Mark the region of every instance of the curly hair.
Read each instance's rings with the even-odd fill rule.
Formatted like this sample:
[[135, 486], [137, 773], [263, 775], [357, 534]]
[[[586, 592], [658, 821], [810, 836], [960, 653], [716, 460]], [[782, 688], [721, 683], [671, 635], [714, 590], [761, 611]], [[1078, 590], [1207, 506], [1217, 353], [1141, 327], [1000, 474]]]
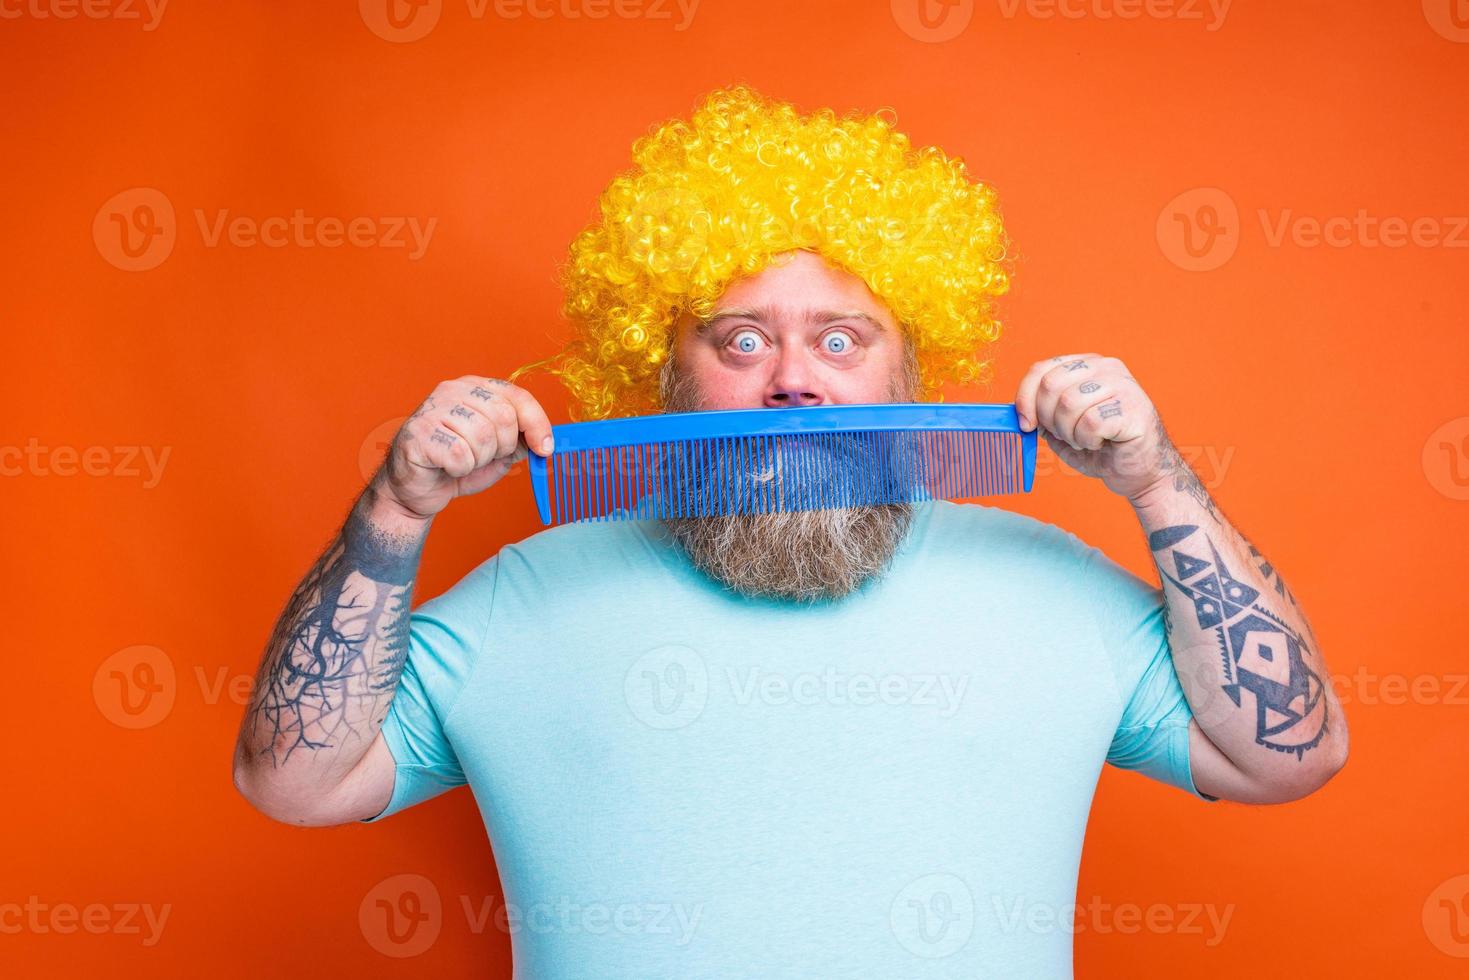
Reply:
[[793, 106], [739, 85], [710, 93], [687, 121], [675, 118], [658, 126], [632, 145], [634, 168], [617, 176], [599, 197], [600, 218], [576, 236], [560, 276], [565, 296], [563, 312], [576, 328], [572, 341], [551, 358], [520, 368], [511, 377], [543, 365], [571, 391], [573, 417], [597, 419], [661, 407], [660, 373], [671, 357], [675, 326], [682, 312], [705, 319], [731, 281], [758, 273], [781, 253], [805, 248], [858, 277], [894, 314], [918, 363], [920, 395], [951, 379], [963, 384], [987, 380], [993, 363], [983, 352], [1001, 333], [991, 301], [1009, 288], [1009, 244], [992, 187], [967, 177], [965, 163], [933, 146], [915, 149], [883, 114], [838, 116], [829, 108], [802, 115]]

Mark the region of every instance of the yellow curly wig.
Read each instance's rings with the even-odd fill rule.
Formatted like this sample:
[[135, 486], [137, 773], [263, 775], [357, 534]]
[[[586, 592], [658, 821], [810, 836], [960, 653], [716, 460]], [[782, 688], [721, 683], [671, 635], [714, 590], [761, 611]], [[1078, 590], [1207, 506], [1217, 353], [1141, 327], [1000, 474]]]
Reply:
[[987, 379], [993, 362], [981, 354], [1000, 335], [991, 300], [1008, 289], [1008, 241], [992, 187], [968, 179], [964, 162], [932, 146], [913, 151], [909, 139], [881, 114], [839, 117], [829, 108], [804, 115], [741, 84], [710, 93], [689, 120], [669, 120], [632, 145], [635, 168], [616, 177], [599, 197], [601, 218], [574, 238], [561, 278], [565, 294], [564, 313], [578, 329], [563, 351], [513, 374], [543, 365], [571, 391], [575, 418], [598, 419], [660, 408], [659, 371], [669, 357], [680, 312], [706, 318], [731, 281], [758, 273], [779, 253], [805, 248], [862, 279], [902, 325], [919, 369], [919, 397], [949, 378], [963, 384]]

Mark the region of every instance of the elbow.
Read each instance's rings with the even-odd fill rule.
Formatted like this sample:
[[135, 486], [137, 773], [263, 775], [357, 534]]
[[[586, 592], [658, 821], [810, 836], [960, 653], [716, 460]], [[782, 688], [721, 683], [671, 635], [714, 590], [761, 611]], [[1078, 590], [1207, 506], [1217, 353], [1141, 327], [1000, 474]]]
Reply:
[[313, 819], [312, 809], [304, 804], [299, 795], [285, 791], [273, 781], [270, 774], [238, 755], [234, 760], [232, 774], [235, 791], [254, 809], [272, 820], [293, 826], [325, 826], [334, 822]]
[[295, 823], [291, 811], [278, 796], [271, 793], [268, 778], [262, 775], [250, 762], [246, 761], [237, 753], [232, 770], [233, 785], [237, 793], [255, 810], [272, 819], [286, 823]]
[[330, 827], [353, 823], [381, 812], [388, 801], [364, 800], [360, 787], [354, 788], [351, 780], [334, 779], [323, 772], [306, 770], [298, 766], [285, 770], [268, 757], [254, 757], [242, 747], [237, 750], [233, 765], [233, 783], [237, 793], [257, 811], [274, 821], [296, 827]]
[[1287, 803], [1302, 799], [1320, 790], [1345, 767], [1349, 752], [1345, 728], [1321, 747], [1323, 751], [1313, 759], [1314, 753], [1307, 753], [1303, 758], [1303, 764], [1291, 777], [1272, 780], [1271, 786], [1265, 788], [1259, 801], [1265, 803]]

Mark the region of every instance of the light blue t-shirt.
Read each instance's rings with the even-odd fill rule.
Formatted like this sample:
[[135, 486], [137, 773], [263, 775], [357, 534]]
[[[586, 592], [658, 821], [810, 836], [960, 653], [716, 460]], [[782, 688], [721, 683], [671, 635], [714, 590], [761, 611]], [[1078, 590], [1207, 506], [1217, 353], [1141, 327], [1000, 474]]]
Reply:
[[1072, 972], [1071, 913], [1088, 813], [1103, 760], [1193, 792], [1187, 733], [1192, 715], [1173, 666], [1162, 618], [1162, 594], [1067, 531], [1000, 508], [923, 502], [888, 571], [842, 599], [813, 606], [736, 595], [696, 570], [657, 520], [561, 525], [509, 546], [412, 614], [409, 658], [383, 731], [397, 766], [392, 800], [374, 821], [467, 782], [480, 806], [503, 885], [516, 975], [527, 979], [947, 977], [1067, 978]]

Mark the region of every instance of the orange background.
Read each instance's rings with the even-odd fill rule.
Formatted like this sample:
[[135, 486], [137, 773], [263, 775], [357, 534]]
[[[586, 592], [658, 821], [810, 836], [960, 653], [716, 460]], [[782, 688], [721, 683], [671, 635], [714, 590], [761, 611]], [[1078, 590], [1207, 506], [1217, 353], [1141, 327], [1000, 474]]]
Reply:
[[[5, 777], [0, 903], [170, 905], [158, 944], [127, 934], [0, 933], [0, 973], [245, 977], [286, 969], [330, 976], [509, 974], [509, 936], [469, 930], [459, 904], [501, 894], [479, 816], [468, 792], [454, 792], [377, 826], [304, 831], [268, 822], [233, 792], [229, 771], [243, 685], [290, 590], [337, 527], [363, 481], [358, 458], [441, 379], [475, 371], [499, 375], [548, 353], [562, 333], [554, 269], [636, 136], [717, 86], [739, 80], [804, 107], [891, 108], [917, 144], [939, 143], [997, 188], [1021, 256], [993, 387], [947, 392], [950, 399], [1006, 401], [1033, 360], [1091, 349], [1123, 358], [1159, 407], [1177, 442], [1228, 462], [1199, 472], [1231, 518], [1277, 565], [1311, 617], [1351, 721], [1352, 761], [1320, 794], [1284, 807], [1208, 806], [1134, 775], [1105, 771], [1090, 822], [1078, 902], [1234, 906], [1223, 943], [1175, 931], [1076, 936], [1078, 976], [1461, 976], [1469, 953], [1437, 901], [1469, 892], [1465, 770], [1469, 706], [1462, 620], [1469, 472], [1469, 230], [1455, 247], [1270, 244], [1258, 212], [1440, 219], [1469, 215], [1468, 44], [1455, 42], [1448, 4], [1236, 1], [1218, 30], [1182, 18], [1047, 18], [990, 1], [950, 11], [973, 20], [951, 41], [924, 40], [906, 1], [703, 0], [685, 31], [671, 18], [478, 17], [453, 0], [419, 41], [383, 40], [353, 3], [170, 3], [153, 31], [136, 20], [36, 17], [34, 0], [5, 0], [0, 28], [3, 148], [3, 447], [49, 446], [48, 464], [5, 477]], [[195, 214], [437, 218], [428, 252], [414, 262], [399, 248], [206, 245]], [[457, 503], [435, 524], [416, 595], [434, 596], [499, 547], [539, 528], [521, 473], [477, 498]], [[1035, 494], [999, 502], [1067, 528], [1156, 582], [1141, 534], [1125, 504], [1044, 456]], [[442, 934], [418, 958], [379, 954], [358, 926], [359, 905], [379, 881], [401, 872], [427, 876], [443, 898]], [[125, 272], [94, 220], [113, 195], [140, 186], [162, 193], [177, 212], [173, 252], [153, 270]], [[1190, 188], [1216, 188], [1238, 207], [1237, 253], [1213, 271], [1186, 271], [1160, 228], [1183, 227], [1164, 206]], [[139, 645], [162, 651], [157, 721], [123, 728], [107, 659]], [[167, 447], [162, 478], [71, 475], [57, 447]], [[526, 384], [563, 421], [564, 393], [537, 377]], [[1381, 685], [1396, 674], [1421, 683], [1417, 697]]]

